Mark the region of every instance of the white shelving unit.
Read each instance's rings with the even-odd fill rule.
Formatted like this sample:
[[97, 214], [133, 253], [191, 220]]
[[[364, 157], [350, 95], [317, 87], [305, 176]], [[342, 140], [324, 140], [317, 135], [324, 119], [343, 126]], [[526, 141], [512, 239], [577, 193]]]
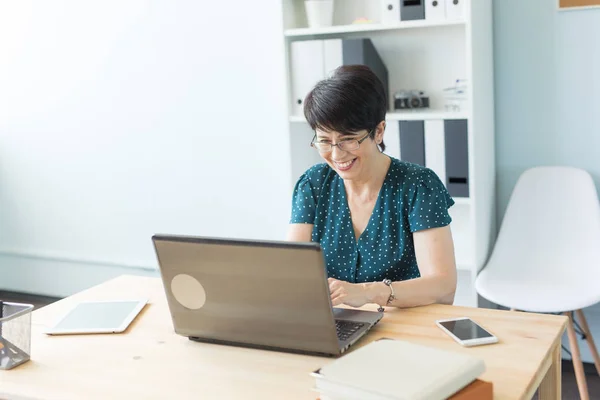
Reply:
[[[386, 116], [386, 121], [393, 121], [410, 120], [414, 121], [425, 120], [439, 120], [462, 119], [468, 119], [468, 113], [464, 112], [450, 112], [426, 110], [416, 110], [414, 111], [399, 112], [397, 111], [389, 111]], [[304, 116], [298, 115], [289, 115], [289, 122], [295, 122], [306, 123]]]
[[346, 25], [342, 25], [319, 28], [304, 28], [286, 29], [283, 34], [288, 37], [324, 36], [325, 35], [350, 33], [361, 32], [366, 32], [385, 31], [402, 29], [421, 28], [435, 27], [455, 25], [465, 25], [465, 20], [437, 22], [432, 22], [425, 20], [419, 20], [415, 21], [408, 21], [392, 24], [370, 23]]
[[[416, 89], [425, 91], [430, 99], [430, 109], [402, 111], [390, 110], [386, 118], [388, 123], [384, 139], [387, 147], [386, 153], [400, 159], [400, 138], [398, 121], [423, 121], [466, 120], [468, 132], [468, 175], [469, 197], [453, 197], [456, 203], [450, 210], [459, 280], [455, 301], [457, 305], [478, 306], [478, 297], [474, 289], [475, 277], [486, 261], [495, 233], [495, 188], [492, 23], [492, 0], [463, 0], [464, 14], [460, 19], [438, 21], [422, 20], [382, 23], [382, 0], [335, 0], [334, 26], [312, 29], [307, 27], [303, 0], [283, 0], [283, 34], [285, 38], [289, 102], [289, 131], [291, 147], [292, 183], [310, 166], [323, 161], [309, 145], [313, 134], [303, 116], [293, 112], [299, 108], [293, 105], [292, 86], [293, 73], [290, 58], [292, 42], [305, 40], [369, 38], [387, 68], [390, 97], [389, 101], [393, 106], [393, 93], [401, 89]], [[466, 79], [468, 83], [467, 100], [458, 111], [446, 111], [443, 89], [452, 86], [457, 79]], [[369, 19], [371, 23], [351, 24], [357, 18]]]

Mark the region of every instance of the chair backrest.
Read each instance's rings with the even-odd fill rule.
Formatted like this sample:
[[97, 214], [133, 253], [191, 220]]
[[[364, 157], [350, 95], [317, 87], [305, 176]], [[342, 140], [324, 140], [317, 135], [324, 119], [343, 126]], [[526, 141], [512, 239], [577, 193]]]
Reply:
[[580, 280], [582, 276], [588, 279], [597, 279], [600, 283], [600, 206], [595, 186], [590, 174], [584, 170], [571, 167], [538, 167], [527, 170], [520, 177], [513, 191], [490, 259], [486, 267], [493, 267], [509, 269], [525, 277], [534, 278], [540, 274], [549, 274], [570, 281], [577, 275]]

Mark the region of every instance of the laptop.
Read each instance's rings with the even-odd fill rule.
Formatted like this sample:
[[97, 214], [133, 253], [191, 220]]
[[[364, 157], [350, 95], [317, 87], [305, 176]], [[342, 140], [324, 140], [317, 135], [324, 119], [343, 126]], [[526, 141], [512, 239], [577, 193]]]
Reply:
[[384, 313], [352, 309], [332, 307], [323, 255], [319, 244], [276, 241], [245, 240], [165, 235], [154, 235], [152, 238], [175, 332], [196, 341], [317, 355], [338, 356], [368, 332], [382, 317]]

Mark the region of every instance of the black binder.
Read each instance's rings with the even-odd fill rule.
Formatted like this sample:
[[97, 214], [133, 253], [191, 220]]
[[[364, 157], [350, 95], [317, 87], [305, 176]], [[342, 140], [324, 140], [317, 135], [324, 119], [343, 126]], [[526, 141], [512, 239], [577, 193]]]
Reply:
[[424, 0], [401, 0], [400, 5], [401, 9], [400, 14], [402, 21], [412, 20], [416, 20], [425, 19], [425, 9]]
[[381, 81], [384, 87], [386, 95], [386, 101], [389, 97], [388, 71], [385, 65], [374, 46], [372, 42], [369, 38], [358, 38], [354, 39], [343, 39], [342, 43], [343, 65], [354, 65], [356, 64], [365, 65], [369, 67]]
[[468, 164], [469, 160], [468, 153], [468, 128], [467, 120], [444, 120], [445, 140], [446, 178], [447, 179], [446, 186], [451, 196], [456, 197], [469, 197], [469, 169]]
[[424, 121], [399, 121], [400, 143], [400, 154], [401, 160], [425, 166], [426, 165], [425, 152]]

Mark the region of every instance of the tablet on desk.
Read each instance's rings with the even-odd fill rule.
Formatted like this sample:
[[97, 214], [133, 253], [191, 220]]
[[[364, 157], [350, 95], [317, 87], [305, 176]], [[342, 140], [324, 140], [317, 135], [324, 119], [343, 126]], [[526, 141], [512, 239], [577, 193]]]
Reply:
[[125, 331], [130, 324], [143, 308], [147, 302], [147, 299], [136, 299], [132, 300], [119, 300], [84, 302], [79, 303], [57, 322], [55, 326], [45, 331], [48, 335], [71, 334], [106, 333], [119, 333]]

